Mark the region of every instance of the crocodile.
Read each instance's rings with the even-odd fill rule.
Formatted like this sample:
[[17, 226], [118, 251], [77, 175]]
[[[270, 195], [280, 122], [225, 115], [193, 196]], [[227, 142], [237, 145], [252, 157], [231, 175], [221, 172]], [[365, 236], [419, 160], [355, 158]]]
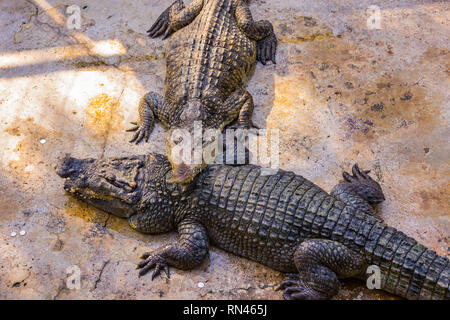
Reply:
[[352, 169], [352, 174], [343, 172], [344, 180], [338, 183], [329, 194], [302, 176], [281, 169], [272, 175], [261, 175], [261, 167], [253, 165], [209, 165], [194, 179], [192, 190], [188, 193], [182, 191], [182, 185], [172, 181], [173, 172], [170, 163], [164, 155], [152, 154], [117, 158], [95, 159], [77, 159], [68, 155], [57, 164], [57, 174], [66, 179], [63, 187], [70, 195], [109, 213], [127, 219], [130, 226], [139, 232], [155, 234], [178, 230], [178, 241], [144, 254], [138, 266], [140, 277], [154, 268], [152, 279], [164, 270], [169, 277], [169, 266], [189, 271], [199, 265], [208, 253], [209, 244], [288, 274], [288, 279], [281, 282], [279, 289], [284, 289], [284, 299], [329, 299], [337, 294], [340, 286], [339, 279], [352, 277], [367, 280], [369, 267], [378, 272], [379, 288], [408, 299], [450, 299], [449, 285], [450, 269], [449, 259], [424, 246], [402, 232], [388, 225], [377, 216], [372, 206], [385, 200], [380, 185], [356, 165]]
[[[247, 0], [195, 0], [185, 7], [182, 1], [176, 1], [162, 13], [147, 33], [152, 38], [160, 37], [168, 39], [166, 50], [166, 75], [163, 96], [155, 92], [150, 92], [144, 95], [139, 104], [139, 118], [128, 131], [135, 132], [130, 142], [135, 143], [148, 140], [157, 118], [168, 131], [166, 142], [166, 153], [172, 165], [174, 181], [187, 185], [208, 163], [197, 150], [214, 150], [218, 144], [217, 134], [206, 135], [207, 129], [220, 134], [227, 125], [235, 121], [235, 128], [246, 130], [254, 127], [251, 118], [254, 106], [252, 96], [245, 89], [245, 84], [253, 71], [258, 60], [264, 65], [269, 61], [275, 62], [277, 43], [272, 24], [267, 20], [254, 21]], [[192, 143], [192, 138], [196, 138], [195, 127], [196, 123], [201, 125], [202, 138]], [[191, 152], [185, 158], [180, 154], [181, 146]]]

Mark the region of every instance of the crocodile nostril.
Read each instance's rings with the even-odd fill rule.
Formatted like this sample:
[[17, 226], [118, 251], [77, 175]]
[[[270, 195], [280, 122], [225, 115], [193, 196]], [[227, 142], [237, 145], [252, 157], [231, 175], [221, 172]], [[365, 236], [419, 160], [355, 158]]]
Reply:
[[70, 174], [72, 170], [72, 165], [71, 160], [73, 159], [69, 157], [65, 157], [67, 158], [62, 159], [58, 165], [57, 166], [56, 171], [58, 175], [64, 178], [69, 177]]
[[67, 156], [63, 159], [62, 159], [56, 167], [56, 173], [63, 178], [72, 177], [74, 173], [81, 173], [82, 171], [82, 162], [79, 160], [75, 158], [69, 157], [71, 156]]

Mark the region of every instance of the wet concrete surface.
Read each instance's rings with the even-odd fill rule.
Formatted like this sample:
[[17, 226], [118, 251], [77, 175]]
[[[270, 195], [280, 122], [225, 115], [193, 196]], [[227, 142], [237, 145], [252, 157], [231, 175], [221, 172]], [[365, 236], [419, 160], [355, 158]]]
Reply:
[[[164, 42], [147, 38], [145, 32], [167, 5], [167, 1], [64, 1], [48, 0], [22, 1], [5, 0], [0, 3], [0, 138], [2, 149], [0, 156], [0, 299], [281, 299], [281, 293], [272, 289], [284, 278], [282, 274], [258, 264], [214, 248], [201, 266], [190, 272], [171, 269], [171, 279], [138, 277], [134, 268], [140, 254], [175, 239], [175, 234], [152, 236], [140, 234], [130, 229], [125, 221], [90, 207], [67, 196], [54, 169], [56, 162], [68, 152], [77, 157], [104, 157], [152, 152], [164, 153], [165, 131], [157, 124], [148, 144], [131, 145], [124, 130], [136, 117], [139, 98], [148, 90], [162, 92], [165, 71]], [[387, 199], [379, 209], [387, 222], [443, 255], [447, 255], [449, 246], [449, 85], [449, 3], [444, 1], [266, 1], [251, 1], [253, 17], [273, 22], [279, 43], [276, 65], [258, 66], [247, 88], [255, 100], [254, 121], [259, 127], [280, 130], [280, 167], [303, 175], [328, 191], [356, 161], [363, 169], [370, 169], [383, 187]], [[393, 299], [391, 295], [367, 289], [357, 281], [345, 281], [337, 299]], [[81, 9], [81, 29], [70, 30], [65, 23], [69, 6], [74, 4]], [[381, 29], [369, 30], [367, 7], [377, 5], [381, 11]], [[81, 278], [80, 289], [69, 289], [66, 281], [79, 268]]]

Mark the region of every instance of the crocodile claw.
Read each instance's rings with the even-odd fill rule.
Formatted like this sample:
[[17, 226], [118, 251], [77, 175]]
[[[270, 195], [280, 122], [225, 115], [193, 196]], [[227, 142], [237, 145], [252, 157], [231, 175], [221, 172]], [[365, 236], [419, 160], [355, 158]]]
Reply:
[[355, 191], [367, 201], [372, 204], [383, 202], [385, 198], [380, 185], [368, 175], [370, 172], [370, 170], [361, 170], [356, 163], [352, 168], [352, 174], [346, 173], [348, 172], [343, 172], [343, 176], [344, 180], [352, 184]]
[[135, 126], [133, 127], [125, 130], [128, 132], [133, 132], [138, 130], [139, 128], [139, 126], [137, 122], [129, 122]]
[[343, 174], [344, 179], [348, 182], [354, 183], [357, 182], [367, 180], [372, 180], [370, 176], [367, 175], [370, 173], [370, 170], [360, 170], [358, 164], [355, 164], [352, 168], [352, 174], [350, 175], [349, 173], [345, 172]]
[[280, 283], [276, 290], [284, 290], [283, 297], [286, 300], [321, 300], [327, 298], [316, 291], [304, 286], [301, 280], [297, 279], [291, 278]]
[[170, 14], [171, 10], [178, 10], [175, 8], [181, 9], [185, 7], [181, 1], [176, 1], [168, 8], [162, 13], [151, 27], [147, 32], [150, 38], [156, 38], [162, 35], [162, 39], [165, 39], [171, 35], [175, 31], [171, 25], [170, 20]]
[[151, 38], [155, 38], [161, 35], [166, 32], [169, 26], [169, 11], [167, 10], [160, 15], [156, 21], [147, 32], [148, 34]]
[[139, 273], [139, 277], [143, 276], [144, 275], [154, 268], [154, 270], [151, 279], [153, 280], [156, 276], [160, 275], [161, 271], [164, 270], [168, 278], [170, 278], [169, 267], [165, 259], [159, 255], [158, 254], [144, 253], [141, 257], [142, 261], [136, 266], [136, 269], [141, 269]]
[[277, 44], [277, 40], [274, 34], [270, 35], [264, 39], [260, 40], [257, 45], [257, 60], [261, 62], [264, 65], [266, 65], [266, 62], [270, 60], [274, 64], [276, 64], [275, 58], [276, 54]]
[[145, 142], [148, 142], [150, 134], [151, 128], [148, 128], [143, 125], [139, 124], [136, 122], [130, 122], [135, 126], [133, 127], [125, 130], [128, 132], [135, 132], [133, 138], [128, 142], [138, 144], [143, 140], [145, 140]]

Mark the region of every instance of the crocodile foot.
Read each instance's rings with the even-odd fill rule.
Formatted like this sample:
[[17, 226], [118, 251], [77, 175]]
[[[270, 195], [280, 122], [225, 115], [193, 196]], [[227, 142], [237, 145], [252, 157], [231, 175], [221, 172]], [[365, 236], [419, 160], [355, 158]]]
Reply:
[[262, 129], [256, 125], [251, 121], [249, 121], [249, 122], [245, 124], [240, 124], [239, 122], [236, 126], [236, 129], [241, 129], [246, 130], [255, 129], [257, 130]]
[[236, 137], [239, 141], [243, 141], [243, 139], [247, 136], [249, 131], [251, 130], [256, 131], [262, 129], [256, 125], [251, 121], [251, 120], [244, 123], [242, 123], [238, 121], [235, 123], [231, 125], [226, 127], [226, 129], [236, 130]]
[[156, 21], [147, 32], [149, 37], [156, 38], [162, 35], [162, 39], [166, 39], [168, 37], [174, 32], [176, 31], [170, 18], [172, 13], [178, 12], [184, 8], [183, 1], [175, 1], [172, 5], [165, 10], [158, 18]]
[[284, 290], [283, 298], [286, 300], [321, 300], [329, 298], [324, 295], [320, 294], [320, 293], [305, 286], [301, 280], [298, 274], [290, 274], [289, 279], [282, 281], [276, 290]]
[[381, 187], [378, 183], [369, 176], [370, 170], [360, 170], [359, 166], [356, 163], [352, 168], [352, 175], [346, 172], [342, 173], [345, 180], [353, 185], [354, 189], [360, 196], [371, 204], [382, 203], [385, 199]]
[[149, 272], [153, 268], [155, 269], [152, 275], [152, 280], [164, 270], [168, 278], [170, 278], [169, 267], [167, 262], [165, 258], [158, 254], [154, 254], [149, 252], [143, 254], [140, 258], [143, 259], [136, 267], [136, 269], [141, 269], [139, 272], [139, 276], [142, 276]]
[[[252, 121], [251, 120], [244, 123], [237, 121], [234, 123], [230, 125], [228, 125], [224, 131], [229, 130], [233, 130], [235, 134], [234, 135], [234, 139], [239, 143], [245, 144], [246, 138], [249, 134], [249, 132], [253, 132], [252, 133], [257, 135], [258, 134], [257, 130], [261, 129], [258, 126], [254, 125]], [[223, 142], [224, 147], [226, 144], [227, 135], [226, 134], [222, 134]]]
[[272, 33], [272, 34], [261, 40], [257, 42], [257, 60], [259, 61], [264, 65], [266, 65], [266, 62], [270, 60], [271, 61], [275, 64], [276, 64], [275, 57], [276, 56], [277, 40], [274, 33]]
[[152, 126], [141, 122], [131, 122], [131, 124], [135, 126], [126, 130], [128, 132], [135, 132], [134, 136], [133, 137], [129, 142], [138, 144], [143, 140], [145, 140], [145, 142], [148, 142], [150, 134], [153, 128]]
[[[249, 143], [248, 138], [250, 134], [257, 136], [260, 128], [256, 126], [251, 122], [244, 124], [238, 122], [226, 127], [226, 129], [230, 129], [235, 131], [232, 141], [226, 141], [229, 139], [225, 133], [221, 135], [223, 140], [222, 144], [225, 152], [223, 154], [223, 162], [229, 165], [233, 165], [250, 164], [250, 156]], [[227, 154], [229, 145], [233, 150], [233, 157], [231, 158]], [[242, 145], [239, 148], [238, 145]], [[244, 152], [241, 154], [238, 152]]]

